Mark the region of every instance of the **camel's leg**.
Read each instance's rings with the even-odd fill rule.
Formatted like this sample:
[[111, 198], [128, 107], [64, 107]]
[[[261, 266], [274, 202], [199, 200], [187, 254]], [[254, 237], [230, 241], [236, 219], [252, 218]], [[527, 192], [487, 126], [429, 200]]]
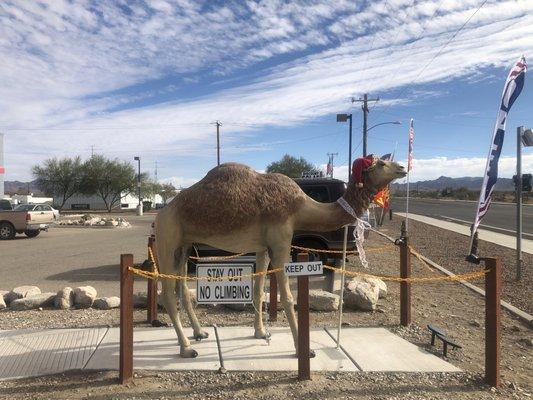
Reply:
[[[187, 313], [194, 331], [193, 335], [196, 340], [200, 340], [208, 337], [209, 336], [208, 332], [203, 331], [197, 317], [191, 302], [190, 293], [186, 280], [181, 280], [178, 284], [179, 286], [180, 298]], [[182, 250], [179, 255], [176, 255], [177, 269], [182, 277], [187, 275], [187, 260], [188, 260], [191, 248], [190, 246], [182, 247]]]
[[167, 279], [162, 279], [162, 298], [164, 306], [172, 321], [179, 340], [180, 348], [180, 355], [185, 358], [195, 358], [198, 354], [195, 350], [190, 347], [190, 343], [183, 330], [179, 316], [177, 305], [176, 285], [176, 281]]
[[[296, 355], [298, 355], [298, 328], [294, 308], [294, 301], [293, 296], [290, 290], [289, 281], [288, 277], [282, 271], [276, 273], [280, 295], [280, 299], [290, 326], [296, 351]], [[289, 248], [281, 252], [273, 252], [272, 261], [273, 268], [282, 268], [285, 262], [288, 262], [290, 255]], [[314, 357], [315, 355], [314, 351], [310, 349], [310, 357]]]
[[[260, 339], [266, 339], [270, 335], [266, 331], [263, 324], [262, 311], [264, 292], [265, 275], [259, 275], [255, 277], [254, 296], [255, 319], [254, 324], [255, 332], [254, 337]], [[269, 259], [266, 250], [261, 252], [256, 253], [256, 272], [265, 272], [268, 267]]]

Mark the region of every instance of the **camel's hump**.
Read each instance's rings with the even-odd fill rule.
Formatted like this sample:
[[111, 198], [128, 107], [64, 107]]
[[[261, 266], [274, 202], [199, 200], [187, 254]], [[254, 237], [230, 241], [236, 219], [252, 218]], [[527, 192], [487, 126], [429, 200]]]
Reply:
[[305, 200], [305, 195], [294, 181], [285, 175], [274, 173], [261, 174], [246, 165], [235, 163], [225, 163], [209, 171], [204, 178], [189, 188], [181, 191], [177, 197], [179, 213], [181, 218], [203, 229], [211, 228], [221, 232], [242, 227], [260, 218], [268, 218], [272, 220], [283, 221], [298, 210]]

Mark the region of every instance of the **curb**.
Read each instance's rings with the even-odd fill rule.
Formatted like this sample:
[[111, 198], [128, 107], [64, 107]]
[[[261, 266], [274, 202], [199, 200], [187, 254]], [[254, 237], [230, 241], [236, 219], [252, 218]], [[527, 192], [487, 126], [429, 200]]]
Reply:
[[[533, 327], [533, 316], [507, 302], [502, 300], [500, 304], [504, 308], [512, 314], [517, 317], [523, 321], [531, 327]], [[435, 268], [446, 275], [451, 276], [455, 276], [455, 274], [424, 256], [420, 255], [422, 259]], [[463, 280], [457, 281], [462, 284], [471, 290], [485, 297], [485, 291], [482, 289], [468, 282]], [[383, 233], [376, 230], [372, 229], [372, 231], [389, 240], [394, 243], [395, 239]]]

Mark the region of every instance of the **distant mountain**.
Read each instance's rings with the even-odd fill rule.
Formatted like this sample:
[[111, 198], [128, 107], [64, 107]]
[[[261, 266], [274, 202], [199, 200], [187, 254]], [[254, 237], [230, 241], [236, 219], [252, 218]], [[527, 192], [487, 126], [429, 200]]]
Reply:
[[14, 194], [27, 194], [29, 188], [30, 193], [39, 194], [43, 194], [37, 186], [36, 181], [25, 182], [17, 181], [4, 181], [4, 189], [5, 193]]
[[[483, 178], [481, 177], [469, 177], [453, 178], [442, 176], [434, 180], [419, 181], [410, 183], [410, 190], [431, 191], [440, 190], [447, 187], [454, 188], [466, 187], [467, 189], [479, 191], [481, 187]], [[514, 184], [511, 178], [499, 178], [496, 184], [495, 190], [500, 191], [514, 191]], [[392, 183], [392, 190], [406, 190], [406, 184]]]

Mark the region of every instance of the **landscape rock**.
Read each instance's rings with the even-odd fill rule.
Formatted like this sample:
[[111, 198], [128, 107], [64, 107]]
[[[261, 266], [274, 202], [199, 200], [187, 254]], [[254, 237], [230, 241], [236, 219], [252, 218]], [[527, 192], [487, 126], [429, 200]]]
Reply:
[[87, 308], [91, 307], [97, 295], [97, 292], [95, 288], [91, 286], [84, 286], [82, 287], [78, 287], [74, 289], [74, 303], [77, 308]]
[[7, 306], [4, 300], [4, 296], [2, 295], [0, 295], [0, 310], [5, 309]]
[[115, 227], [119, 225], [118, 221], [110, 220], [106, 221], [105, 222], [105, 226], [111, 226]]
[[52, 305], [56, 296], [56, 293], [49, 292], [47, 293], [41, 293], [26, 297], [13, 300], [10, 305], [10, 309], [14, 311], [28, 310], [35, 309]]
[[64, 288], [58, 291], [56, 297], [54, 301], [54, 307], [58, 309], [68, 309], [74, 306], [74, 293], [72, 288], [70, 287], [64, 287]]
[[14, 300], [31, 296], [41, 293], [41, 290], [36, 286], [25, 285], [25, 286], [16, 287], [4, 296], [4, 300], [8, 306]]
[[96, 309], [107, 310], [115, 308], [118, 308], [120, 305], [120, 298], [116, 296], [111, 296], [113, 297], [106, 297], [98, 298], [93, 302], [92, 307]]
[[386, 283], [382, 280], [378, 278], [368, 277], [360, 277], [362, 278], [357, 278], [365, 282], [366, 282], [373, 286], [376, 286], [379, 290], [379, 298], [381, 299], [386, 297], [387, 295], [387, 287]]
[[376, 308], [377, 302], [379, 298], [379, 290], [378, 286], [374, 286], [368, 283], [357, 277], [347, 282], [345, 286], [344, 299], [344, 303], [346, 307], [353, 309], [367, 311], [374, 311]]
[[323, 290], [309, 290], [309, 306], [311, 310], [320, 311], [334, 311], [338, 310], [340, 301], [340, 296]]

